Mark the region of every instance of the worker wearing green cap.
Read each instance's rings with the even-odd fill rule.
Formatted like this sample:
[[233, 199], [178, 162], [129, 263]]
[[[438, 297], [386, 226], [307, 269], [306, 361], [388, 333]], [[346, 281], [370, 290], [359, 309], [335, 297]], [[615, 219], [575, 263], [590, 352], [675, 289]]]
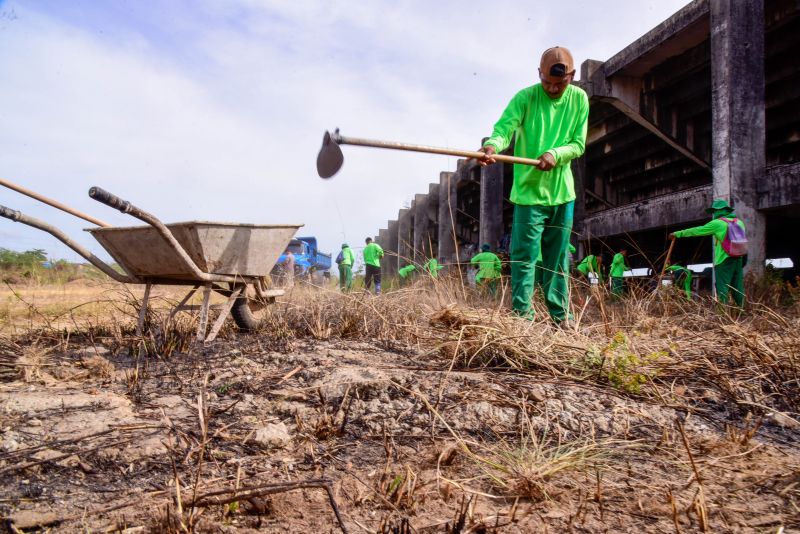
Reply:
[[744, 304], [743, 263], [743, 256], [733, 256], [728, 253], [723, 246], [729, 231], [729, 224], [737, 224], [743, 233], [745, 229], [744, 223], [736, 217], [733, 208], [724, 200], [717, 198], [705, 212], [712, 214], [712, 220], [704, 225], [674, 232], [670, 235], [670, 239], [701, 236], [713, 236], [715, 253], [713, 259], [717, 297], [720, 303], [727, 305], [731, 295], [737, 307], [741, 309]]
[[545, 51], [540, 60], [539, 73], [540, 82], [521, 90], [512, 98], [481, 150], [486, 155], [477, 162], [482, 165], [496, 163], [493, 155], [506, 149], [514, 139], [514, 156], [539, 159], [539, 166], [514, 165], [514, 176], [510, 199], [514, 206], [510, 255], [511, 265], [512, 309], [517, 315], [533, 317], [532, 302], [537, 258], [542, 251], [542, 288], [549, 313], [554, 322], [561, 323], [568, 319], [568, 288], [566, 266], [567, 249], [573, 222], [575, 187], [570, 162], [584, 154], [589, 110], [588, 98], [585, 91], [571, 84], [575, 71], [572, 55], [565, 47], [554, 47]]
[[344, 243], [341, 247], [341, 251], [337, 261], [339, 265], [339, 286], [341, 291], [348, 292], [352, 289], [352, 283], [353, 279], [352, 274], [352, 267], [354, 263], [354, 255], [348, 244]]
[[479, 269], [475, 279], [478, 286], [486, 288], [492, 297], [495, 297], [497, 293], [497, 287], [502, 275], [502, 263], [498, 256], [491, 251], [491, 247], [488, 243], [484, 243], [481, 248], [482, 252], [472, 257], [470, 261], [471, 265], [477, 265]]
[[677, 287], [682, 287], [685, 293], [687, 300], [692, 300], [692, 292], [691, 288], [693, 275], [691, 270], [678, 264], [674, 264], [667, 267], [666, 271], [671, 273], [673, 280], [673, 284]]
[[610, 268], [611, 288], [611, 293], [614, 298], [618, 298], [621, 297], [624, 290], [624, 272], [630, 270], [630, 268], [627, 264], [627, 249], [624, 249], [614, 255]]

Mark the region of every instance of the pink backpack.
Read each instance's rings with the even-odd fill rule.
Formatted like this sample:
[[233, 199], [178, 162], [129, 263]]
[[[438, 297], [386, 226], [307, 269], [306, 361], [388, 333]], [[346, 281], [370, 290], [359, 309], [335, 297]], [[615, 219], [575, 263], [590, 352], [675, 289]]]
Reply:
[[720, 218], [728, 224], [725, 238], [722, 243], [723, 250], [731, 257], [740, 257], [747, 254], [748, 242], [745, 231], [738, 223], [737, 217], [732, 219]]

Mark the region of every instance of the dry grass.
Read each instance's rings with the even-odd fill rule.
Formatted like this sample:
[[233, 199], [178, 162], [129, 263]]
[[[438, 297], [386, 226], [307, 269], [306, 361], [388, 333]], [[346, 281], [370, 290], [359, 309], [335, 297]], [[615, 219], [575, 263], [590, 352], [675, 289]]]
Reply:
[[[205, 359], [214, 351], [193, 344], [194, 319], [187, 315], [166, 324], [167, 294], [149, 316], [146, 336], [132, 336], [137, 292], [93, 293], [88, 298], [107, 297], [117, 314], [96, 311], [66, 330], [56, 325], [65, 317], [35, 305], [24, 307], [19, 316], [34, 326], [11, 342], [0, 341], [0, 370], [29, 381], [41, 379], [51, 350], [66, 351], [75, 337], [102, 341], [114, 353], [129, 351], [123, 393], [136, 402], [146, 398], [168, 378], [196, 397], [196, 420], [169, 428], [177, 436], [171, 450], [170, 505], [191, 502], [203, 486], [208, 492], [222, 482], [238, 489], [242, 471], [232, 460], [251, 461], [268, 457], [248, 444], [252, 431], [241, 414], [228, 418], [236, 403], [224, 396], [237, 387], [256, 397], [268, 397], [307, 373], [308, 361], [289, 359], [258, 381], [238, 373], [210, 389], [208, 373], [231, 373], [239, 350], [250, 344], [253, 369], [304, 346], [351, 347], [361, 344], [383, 348], [380, 365], [403, 355], [403, 369], [419, 369], [431, 375], [424, 390], [414, 382], [381, 377], [381, 385], [350, 383], [326, 397], [304, 377], [291, 396], [314, 407], [294, 416], [298, 446], [314, 470], [336, 466], [359, 482], [358, 491], [336, 493], [356, 508], [363, 503], [387, 512], [386, 531], [403, 531], [434, 497], [449, 501], [448, 492], [458, 491], [462, 503], [446, 531], [459, 532], [513, 522], [517, 499], [545, 507], [558, 501], [580, 501], [568, 524], [583, 522], [593, 506], [602, 522], [636, 492], [661, 493], [657, 505], [632, 501], [624, 513], [657, 514], [647, 507], [663, 506], [678, 530], [722, 525], [718, 511], [727, 498], [725, 476], [761, 446], [757, 435], [768, 421], [791, 427], [798, 426], [800, 314], [796, 305], [779, 307], [774, 298], [753, 302], [741, 318], [717, 312], [708, 300], [684, 301], [676, 291], [633, 295], [618, 303], [606, 302], [602, 290], [575, 285], [571, 300], [577, 326], [565, 331], [552, 324], [539, 300], [534, 321], [511, 316], [505, 303], [491, 300], [450, 277], [421, 281], [378, 297], [361, 292], [343, 294], [333, 289], [300, 285], [267, 311], [261, 332], [234, 338], [232, 328], [222, 332], [214, 364]], [[602, 436], [580, 425], [566, 432], [531, 387], [538, 383], [585, 390], [598, 397], [622, 399], [613, 409], [642, 410], [638, 421], [648, 420], [647, 409], [672, 414], [653, 425]], [[383, 428], [383, 455], [369, 459], [358, 457], [369, 438], [354, 412], [384, 393], [383, 407], [397, 397], [410, 405], [396, 416], [397, 420], [423, 412], [429, 416], [429, 434], [405, 442], [437, 450], [433, 460], [397, 453], [402, 436]], [[453, 424], [460, 408], [478, 401], [514, 408], [517, 417], [505, 426], [489, 421], [469, 429]], [[701, 416], [726, 428], [718, 441], [699, 439], [675, 414]], [[114, 371], [103, 357], [84, 356], [77, 364], [88, 379], [105, 381]], [[172, 508], [160, 526], [167, 531], [192, 531], [193, 511]], [[477, 496], [513, 506], [488, 518], [474, 513]], [[793, 498], [795, 475], [773, 476], [774, 490]], [[465, 375], [480, 375], [484, 381], [472, 392]], [[212, 390], [217, 398], [214, 411], [205, 403]], [[751, 484], [767, 484], [731, 477], [732, 483]], [[71, 293], [64, 300], [85, 298]], [[238, 516], [229, 506], [224, 514]]]

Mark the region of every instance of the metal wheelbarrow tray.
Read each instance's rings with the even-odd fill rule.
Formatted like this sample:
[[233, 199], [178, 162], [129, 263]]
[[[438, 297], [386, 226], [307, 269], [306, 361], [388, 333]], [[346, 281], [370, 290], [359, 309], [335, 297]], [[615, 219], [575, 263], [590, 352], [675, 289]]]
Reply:
[[[244, 279], [264, 277], [268, 274], [285, 247], [298, 229], [298, 225], [261, 225], [198, 221], [191, 221], [165, 225], [198, 268], [205, 273], [238, 277]], [[151, 226], [91, 228], [86, 229], [127, 272], [141, 278], [172, 280], [200, 281], [178, 256], [168, 242]]]
[[[170, 313], [170, 319], [179, 311], [200, 310], [197, 340], [212, 341], [230, 313], [241, 330], [255, 330], [260, 322], [252, 312], [263, 308], [284, 292], [279, 289], [267, 289], [265, 280], [279, 256], [301, 225], [264, 225], [194, 221], [166, 225], [154, 216], [96, 186], [89, 190], [89, 197], [146, 222], [148, 226], [114, 227], [17, 186], [12, 186], [16, 190], [101, 226], [87, 229], [126, 272], [121, 274], [55, 227], [0, 205], [0, 216], [44, 230], [60, 240], [113, 279], [125, 283], [146, 284], [137, 326], [137, 334], [142, 334], [150, 290], [154, 284], [195, 286]], [[209, 334], [205, 335], [210, 308], [219, 308], [220, 312]], [[186, 303], [202, 285], [204, 302], [199, 306], [190, 306]], [[210, 306], [210, 295], [213, 290], [227, 297], [226, 303], [220, 306]], [[1, 184], [9, 187], [13, 185], [3, 180]]]

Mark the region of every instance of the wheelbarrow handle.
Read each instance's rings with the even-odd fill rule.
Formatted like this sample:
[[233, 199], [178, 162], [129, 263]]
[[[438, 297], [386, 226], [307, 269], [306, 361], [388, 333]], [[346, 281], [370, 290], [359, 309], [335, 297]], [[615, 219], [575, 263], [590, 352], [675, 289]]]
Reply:
[[0, 217], [6, 218], [16, 222], [20, 220], [22, 214], [19, 211], [13, 210], [5, 206], [0, 205]]
[[124, 200], [109, 192], [97, 186], [94, 186], [90, 188], [88, 193], [91, 198], [110, 207], [118, 210], [126, 214], [130, 213], [133, 211], [142, 211], [139, 210], [129, 202]]

